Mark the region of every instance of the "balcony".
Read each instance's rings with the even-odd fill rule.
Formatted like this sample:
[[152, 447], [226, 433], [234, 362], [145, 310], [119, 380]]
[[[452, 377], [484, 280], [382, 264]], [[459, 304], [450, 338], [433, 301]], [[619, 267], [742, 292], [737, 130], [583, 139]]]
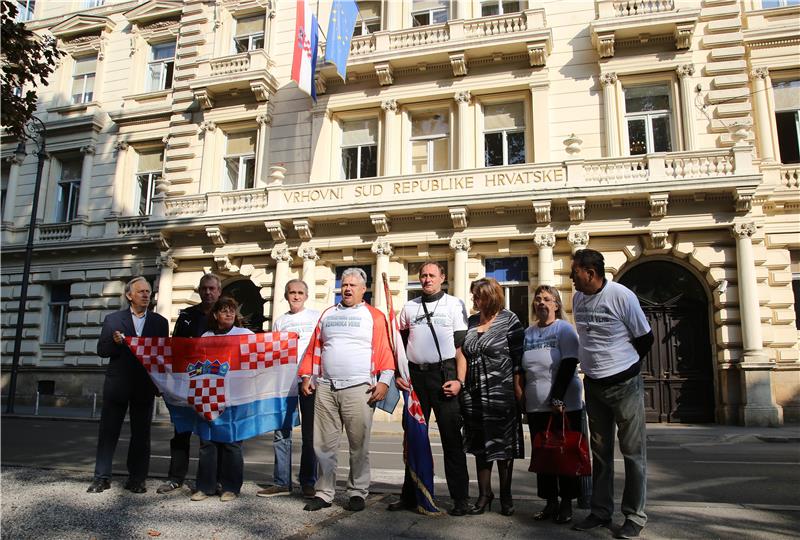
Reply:
[[700, 9], [682, 9], [675, 6], [674, 0], [596, 0], [598, 19], [591, 24], [591, 34], [592, 42], [601, 58], [614, 57], [616, 47], [666, 41], [674, 41], [676, 50], [689, 49], [696, 24], [700, 13]]
[[217, 95], [235, 95], [242, 92], [252, 92], [257, 101], [267, 101], [277, 88], [277, 81], [270, 71], [275, 65], [264, 50], [259, 49], [233, 55], [207, 60], [199, 64], [197, 76], [190, 84], [194, 97], [204, 109], [212, 108]]
[[[451, 65], [454, 76], [467, 75], [469, 61], [483, 59], [497, 61], [509, 56], [525, 55], [533, 67], [544, 66], [552, 47], [552, 32], [547, 26], [544, 9], [530, 9], [521, 12], [464, 20], [456, 19], [444, 23], [392, 31], [381, 31], [353, 38], [348, 63], [348, 74], [356, 75], [375, 72], [381, 85], [392, 85], [394, 71], [403, 69], [422, 70], [435, 65]], [[334, 65], [327, 64], [317, 69], [322, 80], [337, 76]]]

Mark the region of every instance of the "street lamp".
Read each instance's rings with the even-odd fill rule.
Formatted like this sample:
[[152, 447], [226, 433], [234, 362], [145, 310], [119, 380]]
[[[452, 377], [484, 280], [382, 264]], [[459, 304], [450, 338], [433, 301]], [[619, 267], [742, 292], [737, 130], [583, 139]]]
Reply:
[[18, 310], [11, 370], [6, 410], [7, 415], [14, 413], [16, 386], [21, 353], [22, 337], [27, 300], [29, 278], [32, 260], [35, 230], [44, 161], [46, 157], [46, 129], [44, 124], [37, 116], [32, 116], [29, 125], [24, 129], [15, 153], [21, 164], [26, 155], [25, 148], [25, 140], [33, 140], [37, 148], [37, 170], [34, 188], [25, 254]]

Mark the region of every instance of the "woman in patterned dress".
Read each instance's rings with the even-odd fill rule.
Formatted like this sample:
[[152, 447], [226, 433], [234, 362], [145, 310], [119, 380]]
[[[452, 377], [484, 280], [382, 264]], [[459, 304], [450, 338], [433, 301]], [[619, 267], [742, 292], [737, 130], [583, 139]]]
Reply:
[[465, 391], [463, 395], [463, 413], [465, 424], [465, 450], [475, 456], [480, 497], [469, 513], [480, 514], [491, 507], [494, 496], [491, 486], [492, 463], [497, 462], [500, 486], [501, 514], [509, 516], [515, 512], [511, 495], [511, 483], [514, 459], [524, 457], [521, 417], [515, 396], [515, 378], [521, 377], [521, 364], [524, 330], [517, 316], [512, 312], [503, 308], [505, 302], [503, 290], [494, 278], [483, 278], [472, 283], [470, 290], [473, 296], [473, 309], [479, 312], [469, 317], [467, 334], [461, 350], [466, 358], [468, 366]]

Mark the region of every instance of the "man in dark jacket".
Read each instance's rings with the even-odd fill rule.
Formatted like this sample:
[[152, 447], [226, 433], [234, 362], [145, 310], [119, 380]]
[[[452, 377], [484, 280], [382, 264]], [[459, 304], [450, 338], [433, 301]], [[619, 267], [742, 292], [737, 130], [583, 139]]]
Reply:
[[168, 322], [164, 317], [148, 309], [152, 291], [149, 282], [143, 277], [139, 276], [130, 280], [125, 287], [125, 296], [130, 304], [129, 308], [110, 314], [105, 318], [98, 343], [97, 352], [99, 356], [110, 358], [106, 372], [103, 391], [103, 401], [99, 429], [94, 479], [86, 492], [99, 493], [110, 488], [113, 458], [126, 412], [129, 411], [131, 434], [127, 460], [129, 478], [124, 487], [135, 494], [146, 492], [145, 481], [148, 473], [150, 454], [150, 428], [156, 389], [147, 372], [130, 350], [124, 340], [126, 336], [167, 337], [168, 333]]
[[[181, 310], [173, 331], [173, 337], [197, 338], [201, 336], [207, 329], [207, 322], [209, 313], [221, 294], [221, 282], [218, 276], [212, 273], [207, 273], [201, 278], [198, 287], [198, 293], [201, 300], [200, 304]], [[173, 492], [182, 486], [188, 472], [190, 453], [191, 432], [180, 433], [176, 431], [170, 442], [170, 463], [167, 481], [157, 488], [157, 493], [164, 494]]]

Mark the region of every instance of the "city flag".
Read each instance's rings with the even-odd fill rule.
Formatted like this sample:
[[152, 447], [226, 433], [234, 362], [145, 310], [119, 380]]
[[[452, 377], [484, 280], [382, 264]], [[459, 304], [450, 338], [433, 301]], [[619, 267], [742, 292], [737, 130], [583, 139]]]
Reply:
[[297, 333], [274, 332], [258, 334], [196, 338], [125, 337], [128, 346], [146, 369], [168, 406], [171, 418], [178, 432], [194, 432], [204, 439], [219, 442], [234, 442], [254, 437], [262, 433], [291, 428], [299, 423], [297, 412]]
[[355, 0], [333, 0], [331, 14], [328, 27], [325, 54], [325, 60], [335, 64], [339, 75], [345, 80], [346, 76], [346, 67], [351, 48], [351, 42], [358, 13], [358, 9]]
[[297, 0], [294, 48], [291, 75], [291, 79], [295, 81], [300, 89], [311, 96], [316, 102], [316, 95], [315, 74], [317, 58], [318, 40], [318, 24], [316, 15], [312, 13], [307, 0]]
[[[412, 386], [410, 391], [403, 391], [404, 404], [403, 419], [404, 435], [403, 448], [406, 467], [414, 483], [417, 506], [417, 511], [423, 514], [438, 514], [439, 510], [434, 501], [434, 468], [427, 424], [418, 398]], [[392, 298], [389, 288], [387, 276], [383, 273], [383, 282], [390, 324], [390, 336], [396, 357], [398, 369], [402, 378], [410, 383], [411, 379], [404, 347], [397, 320], [394, 313]]]

